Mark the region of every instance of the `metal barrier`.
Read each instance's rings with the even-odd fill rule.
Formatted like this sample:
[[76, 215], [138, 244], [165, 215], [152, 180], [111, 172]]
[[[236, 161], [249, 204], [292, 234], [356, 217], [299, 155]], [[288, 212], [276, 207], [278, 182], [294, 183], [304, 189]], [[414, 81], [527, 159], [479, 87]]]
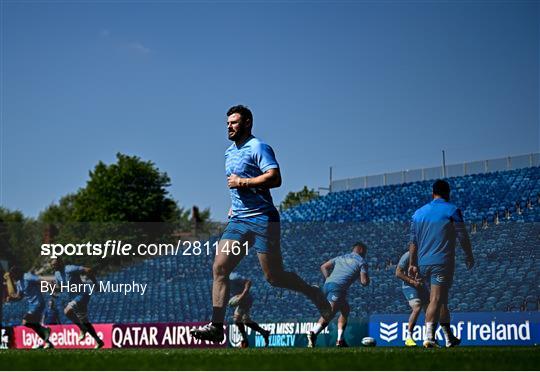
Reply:
[[443, 178], [455, 177], [500, 171], [505, 171], [540, 166], [540, 153], [532, 153], [524, 155], [511, 156], [500, 158], [468, 162], [443, 166], [400, 171], [396, 172], [388, 173], [336, 180], [332, 181], [330, 187], [331, 192], [335, 192], [349, 190], [399, 184]]

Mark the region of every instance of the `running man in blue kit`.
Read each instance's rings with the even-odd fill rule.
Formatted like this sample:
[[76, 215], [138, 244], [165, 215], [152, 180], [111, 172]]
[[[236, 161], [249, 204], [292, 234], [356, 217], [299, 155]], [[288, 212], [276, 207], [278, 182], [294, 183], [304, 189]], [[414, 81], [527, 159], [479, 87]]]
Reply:
[[430, 289], [430, 298], [425, 318], [426, 328], [426, 336], [423, 343], [424, 347], [428, 348], [439, 347], [434, 336], [439, 321], [446, 340], [446, 347], [453, 347], [460, 344], [460, 340], [453, 335], [450, 326], [450, 313], [448, 307], [448, 294], [453, 282], [455, 263], [455, 250], [456, 240], [459, 242], [465, 254], [465, 261], [468, 271], [474, 267], [474, 259], [471, 245], [461, 211], [454, 205], [450, 203], [450, 186], [445, 180], [437, 180], [433, 185], [432, 194], [433, 200], [416, 211], [412, 216], [409, 247], [409, 260], [408, 277], [416, 279], [422, 278]]
[[416, 279], [408, 277], [407, 273], [409, 265], [409, 259], [410, 255], [408, 251], [402, 255], [397, 265], [395, 274], [397, 278], [402, 279], [402, 291], [411, 309], [411, 313], [409, 317], [407, 333], [405, 342], [405, 346], [410, 347], [416, 347], [417, 345], [412, 336], [413, 331], [422, 309], [425, 311], [429, 302], [429, 293], [423, 281], [417, 278]]
[[245, 326], [259, 333], [263, 336], [265, 348], [269, 346], [269, 340], [270, 332], [260, 327], [261, 326], [251, 319], [250, 313], [254, 300], [250, 292], [252, 284], [251, 280], [248, 279], [236, 272], [232, 272], [229, 277], [231, 298], [228, 305], [234, 308], [234, 312], [233, 317], [235, 325], [237, 326], [242, 337], [241, 346], [243, 348], [249, 348], [249, 342]]
[[42, 348], [46, 349], [53, 348], [52, 343], [48, 340], [52, 329], [42, 326], [40, 323], [45, 307], [45, 301], [41, 289], [41, 277], [30, 272], [24, 273], [18, 266], [13, 266], [5, 276], [7, 284], [9, 301], [19, 301], [26, 297], [28, 304], [28, 308], [26, 313], [23, 317], [22, 324], [31, 329], [43, 340], [43, 344], [33, 348]]
[[309, 298], [316, 306], [326, 319], [331, 313], [330, 305], [318, 287], [309, 285], [294, 272], [286, 271], [283, 265], [280, 244], [280, 217], [271, 197], [270, 189], [279, 187], [282, 181], [279, 166], [272, 147], [252, 135], [253, 117], [252, 113], [247, 107], [240, 105], [229, 108], [227, 115], [228, 140], [234, 141], [225, 153], [225, 166], [228, 186], [231, 198], [231, 207], [227, 226], [219, 242], [213, 265], [212, 302], [213, 308], [211, 323], [191, 332], [195, 338], [220, 343], [224, 338], [223, 326], [226, 308], [229, 297], [229, 275], [236, 267], [247, 253], [245, 249], [240, 249], [237, 255], [230, 248], [242, 246], [247, 242], [250, 248], [255, 249], [266, 280], [273, 286], [300, 292]]
[[347, 347], [348, 345], [343, 337], [347, 323], [350, 307], [347, 301], [347, 293], [348, 289], [355, 281], [359, 281], [362, 286], [369, 286], [368, 266], [365, 260], [367, 252], [367, 248], [365, 244], [357, 241], [354, 245], [351, 253], [339, 256], [328, 261], [321, 265], [321, 271], [325, 279], [323, 291], [331, 305], [332, 313], [330, 318], [320, 318], [317, 324], [314, 328], [308, 335], [308, 347], [312, 348], [316, 346], [317, 335], [328, 326], [330, 320], [339, 312], [338, 325], [338, 332], [336, 344], [337, 347]]
[[[96, 342], [95, 349], [99, 349], [103, 347], [104, 343], [99, 337], [95, 329], [88, 319], [88, 306], [90, 299], [90, 294], [87, 292], [69, 291], [69, 301], [64, 310], [65, 315], [80, 329], [79, 337], [79, 341], [84, 340], [88, 332]], [[55, 272], [55, 280], [58, 286], [63, 285], [78, 285], [83, 283], [81, 275], [85, 275], [94, 283], [96, 283], [96, 279], [93, 274], [91, 269], [86, 267], [75, 265], [66, 265], [61, 257], [59, 257], [51, 260], [51, 266]]]

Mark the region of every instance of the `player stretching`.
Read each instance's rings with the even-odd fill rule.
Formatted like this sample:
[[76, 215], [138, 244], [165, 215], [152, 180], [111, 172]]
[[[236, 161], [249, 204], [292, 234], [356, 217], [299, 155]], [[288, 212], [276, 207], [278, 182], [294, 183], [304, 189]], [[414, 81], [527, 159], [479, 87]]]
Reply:
[[[64, 310], [65, 315], [80, 329], [79, 341], [85, 340], [86, 332], [90, 334], [96, 342], [95, 350], [104, 347], [104, 342], [100, 339], [88, 318], [88, 304], [90, 300], [90, 294], [86, 292], [70, 291], [69, 296], [70, 301], [67, 305]], [[51, 265], [55, 273], [55, 279], [58, 286], [62, 284], [67, 285], [72, 285], [76, 284], [78, 288], [83, 282], [81, 278], [82, 273], [94, 283], [96, 283], [96, 279], [90, 268], [73, 265], [65, 265], [61, 257], [51, 260]]]
[[370, 280], [368, 274], [368, 268], [365, 259], [367, 248], [364, 243], [358, 242], [354, 245], [351, 253], [339, 256], [328, 261], [321, 266], [321, 271], [325, 279], [323, 290], [332, 307], [332, 314], [330, 318], [326, 319], [322, 317], [319, 319], [318, 323], [308, 335], [308, 347], [312, 348], [316, 346], [317, 335], [328, 326], [330, 320], [339, 312], [338, 325], [338, 332], [336, 346], [341, 347], [346, 347], [348, 346], [343, 337], [347, 323], [350, 307], [347, 301], [347, 289], [358, 279], [363, 287], [369, 285]]
[[446, 347], [452, 347], [460, 344], [460, 340], [453, 335], [450, 326], [450, 313], [448, 307], [448, 293], [453, 281], [455, 262], [455, 253], [456, 237], [464, 251], [466, 259], [466, 266], [469, 271], [474, 265], [474, 260], [471, 245], [461, 212], [456, 206], [450, 203], [450, 186], [445, 180], [437, 180], [433, 185], [432, 201], [416, 211], [412, 217], [410, 242], [409, 246], [410, 258], [408, 273], [411, 278], [421, 278], [430, 285], [430, 299], [426, 314], [426, 337], [423, 343], [426, 348], [438, 347], [435, 338], [435, 333], [439, 320], [446, 340]]
[[226, 175], [232, 203], [229, 222], [220, 240], [213, 264], [213, 279], [212, 296], [213, 310], [211, 323], [192, 332], [196, 338], [220, 343], [224, 337], [223, 326], [227, 302], [229, 297], [229, 275], [239, 263], [246, 253], [244, 249], [240, 249], [240, 254], [228, 254], [232, 247], [241, 247], [246, 242], [256, 250], [262, 270], [267, 281], [273, 286], [300, 292], [307, 296], [317, 307], [323, 316], [328, 317], [331, 311], [330, 306], [319, 288], [307, 284], [296, 273], [285, 271], [280, 248], [280, 216], [273, 203], [269, 189], [281, 186], [281, 177], [278, 163], [271, 147], [252, 135], [253, 116], [250, 110], [243, 106], [234, 106], [227, 111], [228, 139], [234, 142], [225, 152]]
[[22, 324], [31, 329], [43, 340], [43, 345], [33, 347], [46, 349], [53, 348], [52, 344], [49, 340], [51, 330], [47, 327], [43, 327], [40, 323], [45, 306], [45, 302], [40, 288], [41, 284], [41, 277], [29, 272], [25, 273], [18, 267], [13, 266], [5, 276], [8, 292], [8, 301], [19, 301], [26, 297], [28, 304], [28, 311], [23, 317]]
[[253, 298], [250, 293], [251, 281], [241, 276], [239, 273], [234, 272], [229, 275], [231, 298], [229, 305], [235, 308], [233, 319], [242, 336], [241, 348], [245, 348], [249, 347], [249, 344], [245, 327], [248, 327], [259, 333], [263, 336], [266, 348], [269, 344], [269, 340], [270, 332], [262, 328], [250, 318], [250, 312], [253, 302]]
[[407, 274], [409, 263], [409, 252], [405, 252], [401, 257], [397, 265], [395, 276], [402, 280], [402, 291], [412, 310], [409, 318], [407, 335], [405, 343], [405, 346], [410, 347], [414, 347], [418, 345], [416, 343], [412, 338], [413, 331], [420, 313], [422, 309], [426, 310], [427, 305], [429, 301], [429, 293], [423, 282], [416, 278], [410, 278]]

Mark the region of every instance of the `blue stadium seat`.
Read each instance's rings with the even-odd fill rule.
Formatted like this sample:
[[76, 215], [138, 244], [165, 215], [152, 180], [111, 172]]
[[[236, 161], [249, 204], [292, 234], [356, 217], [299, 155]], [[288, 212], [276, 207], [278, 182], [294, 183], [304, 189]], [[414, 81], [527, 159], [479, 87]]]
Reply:
[[[309, 283], [323, 285], [319, 267], [324, 261], [349, 251], [353, 241], [362, 240], [369, 246], [368, 259], [372, 284], [365, 288], [355, 284], [350, 288], [349, 297], [352, 312], [359, 316], [377, 313], [397, 313], [410, 311], [400, 289], [401, 282], [394, 277], [395, 263], [408, 247], [408, 222], [415, 209], [430, 201], [431, 181], [417, 182], [332, 193], [292, 208], [282, 213], [282, 250], [285, 267], [294, 270]], [[461, 208], [468, 224], [477, 223], [478, 229], [471, 237], [477, 261], [477, 267], [470, 272], [465, 269], [462, 253], [458, 251], [454, 284], [451, 290], [449, 305], [452, 310], [463, 311], [537, 311], [540, 292], [538, 269], [540, 265], [540, 207], [538, 200], [540, 189], [540, 167], [466, 176], [448, 179], [453, 188], [452, 201]], [[136, 294], [126, 296], [108, 293], [95, 293], [90, 303], [90, 319], [95, 322], [108, 322], [207, 321], [211, 314], [211, 277], [212, 256], [166, 256], [149, 259], [99, 278], [117, 283], [140, 281], [148, 283], [147, 293], [143, 296]], [[250, 252], [237, 269], [253, 281], [254, 302], [252, 316], [256, 321], [303, 320], [318, 318], [317, 310], [305, 297], [289, 291], [273, 288], [264, 280], [256, 255]], [[4, 306], [4, 323], [11, 325], [19, 324], [26, 309], [26, 303], [9, 303]], [[483, 218], [488, 218], [488, 229], [480, 228]], [[510, 210], [510, 219], [505, 219], [504, 210]], [[495, 224], [494, 216], [499, 211], [499, 224]], [[527, 200], [532, 200], [532, 209], [526, 208]], [[521, 214], [517, 213], [516, 202], [520, 202]]]

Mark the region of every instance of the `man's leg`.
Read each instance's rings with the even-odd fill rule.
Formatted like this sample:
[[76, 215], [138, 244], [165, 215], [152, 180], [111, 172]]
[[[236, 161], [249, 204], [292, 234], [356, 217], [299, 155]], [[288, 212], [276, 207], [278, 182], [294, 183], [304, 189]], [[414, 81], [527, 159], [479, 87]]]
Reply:
[[266, 334], [270, 332], [265, 330], [260, 326], [260, 325], [251, 319], [248, 319], [244, 324], [248, 327], [252, 329], [260, 334], [264, 336]]
[[435, 333], [439, 319], [440, 312], [441, 306], [441, 301], [447, 300], [448, 290], [443, 286], [439, 285], [431, 284], [430, 295], [430, 301], [426, 311], [426, 339], [424, 342], [424, 346], [429, 347], [433, 347], [435, 342]]
[[33, 330], [43, 341], [47, 341], [47, 334], [45, 328], [40, 324], [36, 322], [28, 322], [24, 320], [23, 321], [23, 325]]
[[68, 304], [64, 310], [64, 313], [68, 319], [80, 329], [81, 333], [82, 334], [86, 334], [87, 330], [85, 326], [77, 316], [75, 313], [74, 308], [76, 305], [73, 301], [69, 303]]
[[331, 313], [329, 317], [320, 317], [317, 323], [308, 335], [308, 347], [312, 348], [316, 346], [317, 335], [321, 333], [328, 325], [331, 320], [332, 320], [339, 310], [339, 304], [336, 302], [330, 302], [331, 309]]
[[248, 338], [246, 330], [244, 324], [242, 320], [242, 316], [236, 312], [238, 311], [236, 310], [234, 315], [233, 318], [235, 325], [237, 326], [242, 337], [241, 347], [244, 348], [249, 346], [248, 342]]
[[81, 331], [83, 332], [80, 337], [81, 340], [84, 339], [84, 333], [88, 332], [97, 343], [96, 348], [100, 348], [104, 346], [103, 341], [99, 337], [95, 329], [88, 319], [88, 304], [89, 298], [85, 298], [80, 302], [78, 302], [73, 306], [72, 311], [75, 317], [79, 320], [79, 324], [82, 324]]
[[269, 284], [276, 287], [283, 288], [299, 292], [307, 296], [313, 295], [313, 288], [294, 272], [286, 272], [283, 267], [282, 256], [279, 254], [259, 253], [258, 256], [260, 264], [264, 273], [265, 277]]
[[264, 339], [265, 343], [265, 347], [269, 347], [269, 341], [270, 331], [268, 331], [264, 329], [258, 324], [249, 317], [248, 313], [245, 313], [243, 317], [243, 323], [248, 327], [262, 335]]
[[413, 331], [419, 316], [422, 310], [422, 304], [420, 299], [416, 298], [409, 301], [409, 304], [412, 310], [409, 318], [408, 325], [408, 333], [406, 339], [405, 346], [416, 346], [416, 344], [412, 338]]
[[223, 326], [226, 310], [227, 302], [229, 299], [229, 275], [240, 262], [244, 256], [242, 249], [242, 254], [236, 255], [230, 254], [230, 251], [233, 246], [238, 246], [241, 244], [237, 241], [229, 240], [225, 239], [220, 241], [218, 247], [218, 253], [215, 257], [213, 267], [212, 303], [213, 305], [212, 324], [218, 326]]
[[440, 315], [439, 313], [441, 327], [444, 334], [446, 347], [451, 347], [458, 346], [461, 342], [452, 332], [450, 325], [450, 312], [448, 308], [448, 303], [449, 291], [453, 283], [454, 270], [454, 266], [452, 265], [446, 267], [443, 276], [445, 279], [444, 286], [444, 290], [443, 294], [441, 298], [441, 302]]
[[416, 325], [416, 323], [421, 312], [422, 308], [420, 301], [417, 298], [415, 302], [415, 300], [409, 302], [412, 311], [411, 312], [408, 323], [408, 338], [412, 338], [412, 334]]
[[330, 305], [322, 293], [319, 288], [311, 286], [304, 281], [300, 276], [293, 272], [284, 271], [282, 257], [280, 253], [258, 253], [259, 261], [265, 277], [269, 284], [276, 287], [283, 288], [299, 292], [308, 297], [317, 307], [321, 313], [322, 317], [328, 319], [332, 317]]
[[23, 318], [22, 324], [27, 327], [33, 330], [42, 339], [44, 343], [42, 346], [38, 346], [37, 348], [53, 348], [53, 346], [49, 340], [50, 333], [51, 331], [49, 327], [44, 327], [38, 322], [41, 317], [41, 313], [27, 313]]
[[94, 339], [98, 344], [101, 344], [103, 342], [99, 337], [95, 329], [91, 323], [87, 320], [83, 323], [83, 324], [87, 331]]
[[215, 257], [212, 270], [213, 274], [212, 295], [212, 303], [213, 309], [211, 323], [200, 328], [192, 331], [192, 335], [196, 338], [216, 342], [221, 342], [224, 337], [223, 326], [225, 317], [227, 302], [229, 299], [229, 275], [240, 262], [245, 255], [242, 249], [240, 254], [236, 255], [230, 253], [232, 246], [240, 246], [240, 242], [234, 240], [222, 239], [218, 245], [218, 251]]
[[341, 308], [340, 313], [340, 315], [338, 319], [338, 324], [337, 339], [336, 346], [341, 347], [346, 347], [348, 346], [343, 337], [344, 335], [345, 329], [347, 325], [348, 317], [348, 316], [350, 312], [350, 307], [349, 305], [346, 301]]
[[441, 327], [443, 331], [445, 339], [446, 347], [451, 347], [458, 346], [462, 341], [456, 337], [452, 332], [450, 325], [450, 313], [447, 304], [442, 304], [440, 312], [440, 321]]

